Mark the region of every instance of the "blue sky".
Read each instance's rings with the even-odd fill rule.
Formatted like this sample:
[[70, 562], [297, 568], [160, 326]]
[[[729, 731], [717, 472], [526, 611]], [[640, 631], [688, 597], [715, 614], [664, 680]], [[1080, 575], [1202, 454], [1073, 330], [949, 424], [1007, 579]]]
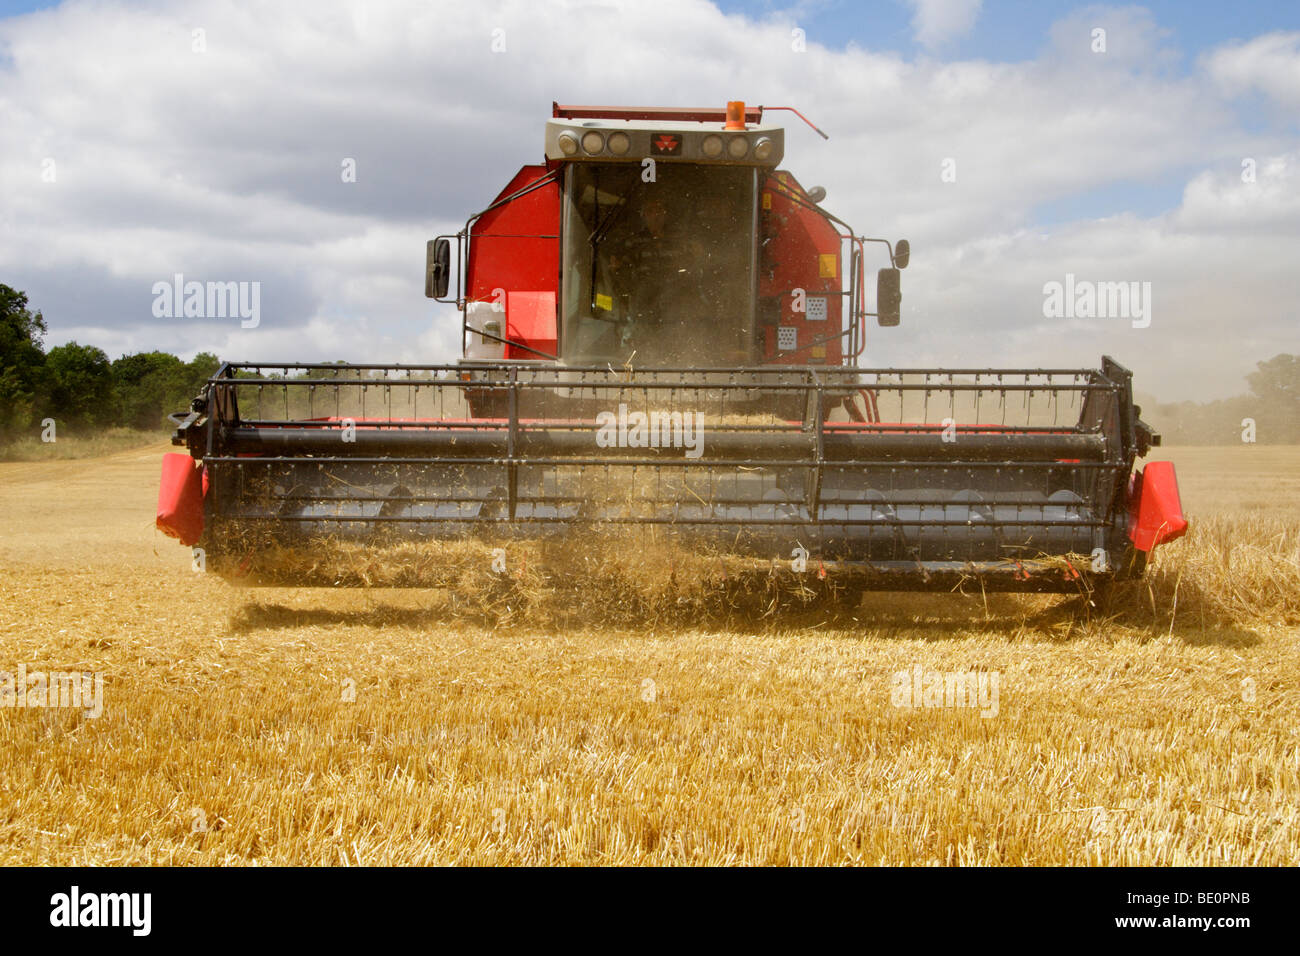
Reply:
[[[758, 18], [777, 12], [795, 12], [798, 21], [815, 41], [833, 46], [853, 43], [868, 49], [889, 49], [912, 55], [922, 52], [911, 32], [912, 9], [900, 0], [876, 0], [866, 3], [853, 0], [813, 0], [801, 4], [723, 0], [717, 4], [726, 13], [739, 13]], [[1139, 4], [1152, 12], [1179, 47], [1192, 56], [1227, 39], [1245, 39], [1270, 30], [1300, 29], [1300, 4], [1290, 0], [1152, 0]], [[1046, 31], [1063, 10], [1076, 6], [1047, 0], [986, 0], [971, 32], [943, 50], [951, 58], [983, 58], [1002, 61], [1030, 59], [1043, 48]], [[0, 0], [0, 16], [10, 16], [53, 7], [59, 4], [34, 0]]]
[[[1049, 30], [1063, 12], [1089, 8], [1089, 4], [1069, 4], [1053, 0], [983, 0], [970, 29], [930, 48], [918, 41], [914, 26], [915, 8], [905, 0], [805, 0], [793, 3], [771, 0], [720, 0], [714, 4], [723, 12], [758, 20], [779, 17], [790, 19], [804, 29], [810, 42], [840, 49], [851, 47], [895, 53], [907, 59], [933, 57], [948, 61], [979, 60], [994, 62], [1032, 61], [1050, 47]], [[1245, 40], [1266, 32], [1300, 28], [1300, 3], [1295, 0], [1238, 0], [1153, 0], [1134, 5], [1151, 13], [1172, 55], [1159, 69], [1175, 75], [1187, 75], [1195, 68], [1199, 56], [1230, 40]], [[1182, 183], [1163, 175], [1113, 183], [1035, 206], [1033, 218], [1039, 225], [1050, 226], [1086, 215], [1112, 215], [1128, 212], [1149, 216], [1175, 207], [1182, 194]], [[1300, 113], [1281, 114], [1261, 107], [1257, 97], [1245, 96], [1235, 104], [1242, 128], [1263, 131], [1279, 124], [1300, 125]], [[10, 16], [58, 6], [38, 0], [0, 0], [0, 16]]]
[[[867, 3], [850, 0], [810, 0], [801, 4], [723, 0], [718, 4], [723, 11], [760, 17], [777, 12], [792, 12], [811, 38], [831, 46], [853, 43], [866, 49], [894, 50], [910, 57], [926, 52], [914, 39], [912, 28], [913, 9], [901, 0], [876, 0]], [[1244, 39], [1276, 29], [1300, 29], [1300, 3], [1290, 0], [1153, 0], [1141, 3], [1170, 34], [1170, 41], [1190, 57], [1230, 39]], [[1012, 61], [1032, 59], [1043, 50], [1048, 29], [1066, 10], [1087, 6], [1042, 0], [985, 0], [971, 32], [942, 47], [944, 58]]]
[[[912, 25], [914, 10], [905, 0], [806, 0], [794, 3], [771, 0], [719, 0], [715, 5], [722, 11], [759, 19], [777, 15], [791, 16], [815, 42], [834, 48], [855, 45], [867, 50], [894, 51], [909, 58], [939, 53], [946, 59], [983, 59], [1000, 62], [1031, 60], [1043, 51], [1050, 26], [1066, 11], [1089, 6], [1049, 0], [984, 0], [972, 28], [935, 51], [926, 50], [915, 38]], [[1197, 55], [1231, 39], [1244, 40], [1269, 31], [1300, 29], [1300, 3], [1295, 0], [1149, 0], [1131, 5], [1147, 9], [1168, 34], [1170, 44], [1183, 54], [1179, 68], [1186, 70]], [[59, 6], [47, 0], [0, 0], [0, 17], [8, 17]]]
[[[834, 48], [856, 47], [870, 51], [890, 51], [908, 59], [936, 57], [946, 60], [1032, 61], [1049, 47], [1049, 28], [1064, 12], [1089, 6], [1048, 0], [984, 0], [970, 29], [930, 48], [918, 41], [914, 27], [915, 8], [905, 0], [805, 0], [793, 3], [774, 0], [717, 0], [719, 10], [757, 20], [787, 17], [804, 29], [810, 41]], [[1159, 68], [1172, 74], [1187, 75], [1195, 66], [1198, 57], [1229, 40], [1245, 40], [1270, 31], [1300, 29], [1300, 3], [1295, 0], [1239, 0], [1154, 0], [1137, 4], [1157, 21], [1169, 50], [1177, 52]], [[1182, 183], [1162, 176], [1116, 182], [1035, 206], [1033, 221], [1047, 227], [1086, 215], [1114, 215], [1126, 212], [1147, 216], [1174, 208], [1182, 195]], [[1236, 104], [1243, 128], [1265, 130], [1279, 123], [1300, 124], [1300, 112], [1287, 115], [1260, 108], [1257, 99], [1247, 96]], [[58, 6], [39, 0], [0, 0], [0, 16], [10, 16]]]
[[[984, 0], [970, 30], [930, 50], [914, 36], [914, 8], [903, 0], [809, 0], [799, 3], [722, 0], [717, 4], [723, 11], [758, 18], [784, 14], [792, 17], [813, 41], [833, 47], [855, 45], [867, 50], [895, 52], [906, 58], [939, 57], [945, 60], [1032, 61], [1049, 47], [1049, 28], [1065, 12], [1090, 6], [1049, 0]], [[1229, 40], [1245, 40], [1270, 31], [1300, 29], [1300, 0], [1156, 0], [1132, 4], [1149, 11], [1164, 33], [1167, 46], [1178, 53], [1161, 67], [1173, 74], [1186, 75], [1194, 69], [1198, 57]], [[1111, 215], [1128, 212], [1149, 216], [1175, 207], [1182, 196], [1182, 183], [1163, 176], [1109, 184], [1034, 207], [1034, 222], [1047, 227], [1088, 215]], [[1260, 108], [1248, 97], [1237, 105], [1242, 125], [1266, 128], [1277, 123], [1300, 124], [1300, 114], [1281, 115]]]

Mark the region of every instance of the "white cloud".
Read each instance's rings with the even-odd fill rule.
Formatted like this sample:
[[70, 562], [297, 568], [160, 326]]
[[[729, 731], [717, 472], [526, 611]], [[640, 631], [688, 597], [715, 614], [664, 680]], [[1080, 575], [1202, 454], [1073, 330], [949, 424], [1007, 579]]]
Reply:
[[1149, 10], [1139, 6], [1120, 7], [1101, 5], [1092, 5], [1073, 10], [1059, 18], [1050, 28], [1053, 58], [1061, 69], [1068, 71], [1102, 63], [1141, 74], [1150, 74], [1175, 64], [1180, 58], [1178, 51], [1166, 45], [1173, 32], [1159, 25]]
[[1246, 157], [1243, 168], [1223, 171], [1202, 171], [1185, 186], [1182, 203], [1172, 220], [1183, 232], [1192, 233], [1238, 234], [1247, 240], [1278, 236], [1293, 237], [1300, 229], [1300, 153], [1258, 158]]
[[1272, 32], [1245, 42], [1236, 42], [1220, 48], [1207, 57], [1207, 67], [1212, 77], [1230, 94], [1238, 94], [1252, 90], [1260, 91], [1284, 105], [1300, 107], [1300, 32]]
[[982, 0], [907, 0], [914, 10], [912, 22], [916, 41], [928, 49], [937, 49], [945, 44], [966, 34], [972, 27], [980, 11]]

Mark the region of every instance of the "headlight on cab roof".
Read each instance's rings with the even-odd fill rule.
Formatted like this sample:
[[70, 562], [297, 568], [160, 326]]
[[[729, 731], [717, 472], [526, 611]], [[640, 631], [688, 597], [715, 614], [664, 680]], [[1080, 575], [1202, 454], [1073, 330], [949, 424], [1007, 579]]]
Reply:
[[627, 154], [630, 148], [630, 139], [626, 132], [617, 131], [610, 134], [607, 143], [609, 151], [614, 155], [621, 156]]

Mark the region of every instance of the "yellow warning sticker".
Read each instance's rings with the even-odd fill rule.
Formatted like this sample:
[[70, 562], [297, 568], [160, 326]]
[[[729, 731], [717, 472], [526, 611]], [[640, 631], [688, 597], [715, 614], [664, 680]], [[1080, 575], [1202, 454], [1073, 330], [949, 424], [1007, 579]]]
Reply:
[[837, 254], [819, 254], [819, 277], [824, 278], [835, 278], [837, 274]]
[[818, 345], [820, 346], [814, 346], [811, 350], [811, 357], [815, 359], [825, 359], [826, 355], [826, 351], [825, 346]]
[[612, 297], [602, 293], [597, 293], [595, 297], [595, 304], [598, 309], [608, 311], [612, 311], [613, 305]]
[[770, 192], [762, 192], [762, 208], [770, 211], [772, 203], [772, 196]]

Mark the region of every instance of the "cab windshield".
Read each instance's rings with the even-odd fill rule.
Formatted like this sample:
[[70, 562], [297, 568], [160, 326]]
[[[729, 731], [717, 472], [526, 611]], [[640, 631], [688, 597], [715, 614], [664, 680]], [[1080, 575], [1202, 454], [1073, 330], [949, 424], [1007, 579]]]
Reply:
[[645, 182], [640, 163], [573, 163], [566, 173], [562, 291], [561, 358], [568, 363], [702, 366], [748, 364], [752, 351], [755, 284], [754, 266], [755, 174], [754, 168], [658, 163], [655, 182]]

